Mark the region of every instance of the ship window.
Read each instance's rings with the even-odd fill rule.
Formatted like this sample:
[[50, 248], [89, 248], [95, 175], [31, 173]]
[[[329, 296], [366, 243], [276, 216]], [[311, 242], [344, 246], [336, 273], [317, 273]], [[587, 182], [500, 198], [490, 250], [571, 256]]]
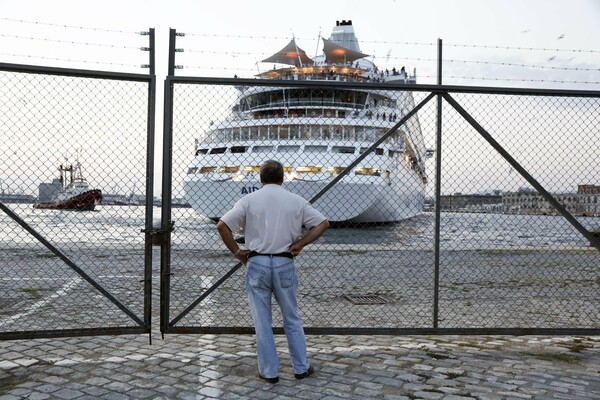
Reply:
[[210, 154], [222, 154], [226, 152], [227, 148], [225, 147], [219, 147], [211, 149]]
[[190, 169], [189, 167], [187, 174], [195, 174], [198, 169], [197, 167], [191, 167]]
[[327, 172], [332, 173], [339, 174], [343, 172], [346, 168], [347, 167], [341, 167], [337, 166], [339, 167], [329, 167], [327, 168]]
[[290, 153], [297, 152], [300, 150], [300, 146], [298, 145], [286, 145], [282, 146], [278, 146], [278, 152]]
[[354, 147], [344, 146], [333, 146], [332, 148], [332, 152], [335, 153], [349, 154], [353, 154], [355, 153], [355, 149]]
[[206, 154], [208, 153], [208, 149], [200, 149], [196, 151], [195, 155], [197, 156], [201, 154]]
[[301, 173], [318, 173], [322, 172], [322, 166], [299, 166], [296, 168], [296, 172]]
[[212, 166], [203, 166], [205, 167], [201, 167], [198, 172], [201, 174], [206, 173], [212, 173], [216, 171], [216, 167]]
[[220, 173], [235, 173], [239, 171], [239, 166], [221, 166], [219, 170]]
[[253, 152], [262, 153], [270, 152], [274, 150], [274, 147], [272, 146], [254, 146], [253, 148]]
[[260, 166], [247, 166], [242, 170], [245, 172], [260, 172]]
[[246, 146], [232, 146], [231, 149], [231, 153], [245, 153], [246, 151]]
[[308, 153], [322, 153], [327, 152], [327, 146], [320, 146], [309, 145], [305, 146], [305, 152]]
[[372, 168], [360, 167], [362, 168], [356, 168], [355, 173], [357, 175], [380, 176], [381, 175], [381, 171], [380, 169]]
[[[373, 154], [378, 155], [382, 155], [384, 154], [384, 150], [381, 148], [376, 148], [374, 152], [370, 153]], [[361, 154], [367, 151], [368, 149], [368, 147], [361, 147], [360, 152]]]

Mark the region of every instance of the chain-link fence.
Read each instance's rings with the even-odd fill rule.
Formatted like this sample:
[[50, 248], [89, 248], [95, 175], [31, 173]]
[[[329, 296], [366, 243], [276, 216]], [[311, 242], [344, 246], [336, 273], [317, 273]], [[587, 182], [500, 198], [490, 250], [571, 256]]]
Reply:
[[149, 332], [150, 310], [151, 249], [142, 230], [152, 225], [151, 189], [148, 184], [152, 179], [149, 163], [152, 157], [154, 78], [146, 75], [107, 73], [2, 64], [0, 68], [0, 226], [0, 338], [141, 332]]
[[[168, 78], [166, 88], [173, 107], [168, 107], [165, 141], [173, 146], [165, 153], [168, 179], [163, 187], [164, 227], [175, 224], [162, 271], [162, 330], [168, 332], [252, 332], [252, 325], [244, 290], [245, 273], [221, 242], [213, 223], [240, 198], [260, 188], [258, 165], [269, 158], [281, 161], [286, 172], [284, 187], [307, 198], [335, 224], [319, 241], [307, 247], [296, 261], [300, 278], [299, 307], [307, 333], [482, 332], [516, 332], [599, 331], [600, 254], [588, 232], [600, 229], [597, 204], [600, 193], [597, 138], [599, 95], [525, 91], [461, 90], [432, 86], [271, 80]], [[573, 216], [571, 221], [559, 214], [538, 189], [537, 182]], [[444, 95], [440, 117], [435, 96]], [[501, 155], [504, 148], [514, 158], [512, 164]], [[436, 148], [438, 129], [443, 141]], [[244, 232], [235, 232], [241, 244]], [[481, 125], [471, 125], [468, 115]], [[275, 316], [276, 326], [281, 326], [280, 316]]]

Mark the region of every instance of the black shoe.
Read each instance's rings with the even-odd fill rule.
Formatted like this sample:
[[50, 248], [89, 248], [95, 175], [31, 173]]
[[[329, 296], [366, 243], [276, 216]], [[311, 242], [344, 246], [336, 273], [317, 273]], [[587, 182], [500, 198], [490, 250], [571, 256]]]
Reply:
[[260, 374], [259, 373], [258, 378], [267, 383], [274, 384], [278, 382], [279, 382], [279, 377], [268, 378], [263, 376]]
[[303, 379], [311, 375], [315, 372], [314, 368], [311, 364], [308, 369], [303, 373], [298, 374], [294, 374], [294, 377], [297, 379]]

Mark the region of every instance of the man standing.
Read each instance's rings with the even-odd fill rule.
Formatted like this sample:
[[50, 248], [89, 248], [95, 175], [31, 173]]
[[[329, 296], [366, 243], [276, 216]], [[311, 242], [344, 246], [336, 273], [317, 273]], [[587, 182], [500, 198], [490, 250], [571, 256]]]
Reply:
[[[279, 363], [272, 328], [271, 296], [274, 296], [280, 307], [292, 365], [297, 379], [302, 379], [314, 373], [314, 367], [307, 361], [306, 344], [302, 323], [298, 315], [297, 298], [298, 279], [293, 257], [297, 256], [305, 246], [317, 240], [329, 226], [327, 219], [303, 198], [288, 191], [282, 187], [284, 177], [283, 164], [273, 160], [267, 160], [260, 166], [260, 177], [262, 189], [242, 197], [217, 223], [217, 229], [224, 243], [239, 261], [247, 265], [246, 288], [256, 333], [259, 375], [260, 379], [271, 384], [279, 381], [278, 374]], [[245, 242], [248, 250], [240, 249], [231, 232], [241, 227], [245, 229]], [[303, 225], [310, 229], [305, 236], [301, 237], [301, 230]]]

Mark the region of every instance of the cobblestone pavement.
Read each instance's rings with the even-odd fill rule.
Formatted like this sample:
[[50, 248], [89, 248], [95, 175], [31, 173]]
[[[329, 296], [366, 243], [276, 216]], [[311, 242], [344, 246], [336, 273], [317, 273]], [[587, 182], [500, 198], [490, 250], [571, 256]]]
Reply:
[[153, 336], [153, 345], [148, 344], [148, 336], [111, 336], [9, 341], [0, 341], [0, 399], [212, 399], [432, 399], [600, 399], [600, 337], [423, 336], [415, 337], [371, 336], [307, 336], [309, 357], [318, 370], [314, 375], [303, 380], [296, 380], [291, 369], [284, 336], [277, 336], [281, 357], [280, 382], [274, 385], [263, 383], [256, 378], [256, 361], [253, 335], [167, 335], [164, 341], [157, 335]]

